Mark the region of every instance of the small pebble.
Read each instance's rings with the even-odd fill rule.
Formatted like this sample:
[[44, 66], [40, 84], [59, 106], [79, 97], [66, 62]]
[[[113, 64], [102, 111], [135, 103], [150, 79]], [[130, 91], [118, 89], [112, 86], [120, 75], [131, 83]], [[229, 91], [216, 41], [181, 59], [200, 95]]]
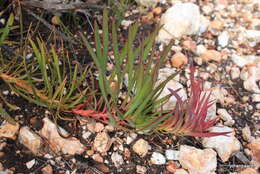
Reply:
[[137, 135], [136, 133], [131, 133], [127, 136], [126, 140], [126, 144], [130, 145], [128, 144], [130, 144], [136, 139]]
[[8, 90], [4, 90], [2, 93], [7, 96], [9, 93], [9, 91]]
[[231, 70], [231, 77], [233, 80], [239, 78], [240, 76], [240, 69], [237, 67], [232, 67]]
[[33, 160], [29, 161], [26, 163], [26, 167], [29, 169], [33, 167], [36, 161], [34, 158]]
[[145, 174], [147, 172], [147, 168], [143, 166], [139, 165], [136, 165], [136, 173], [141, 174]]
[[227, 31], [225, 31], [221, 33], [218, 37], [218, 45], [222, 47], [226, 47], [228, 45], [229, 39], [229, 35]]
[[117, 152], [113, 152], [111, 156], [112, 162], [114, 163], [117, 168], [121, 166], [123, 163], [124, 165], [124, 161], [122, 155], [121, 155]]

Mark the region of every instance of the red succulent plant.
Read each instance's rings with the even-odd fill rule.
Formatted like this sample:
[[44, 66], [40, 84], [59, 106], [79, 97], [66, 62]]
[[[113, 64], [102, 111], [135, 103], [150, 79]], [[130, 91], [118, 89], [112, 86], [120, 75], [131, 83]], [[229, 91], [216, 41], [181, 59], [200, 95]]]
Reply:
[[163, 121], [163, 123], [158, 126], [159, 130], [167, 131], [165, 132], [169, 133], [173, 133], [177, 135], [189, 136], [204, 137], [209, 137], [222, 135], [226, 135], [231, 132], [209, 132], [208, 129], [212, 127], [216, 122], [219, 118], [215, 118], [210, 120], [206, 118], [208, 110], [214, 103], [214, 100], [210, 100], [211, 93], [203, 91], [203, 85], [202, 81], [196, 80], [194, 76], [195, 67], [191, 67], [190, 70], [191, 90], [191, 94], [189, 98], [184, 101], [177, 93], [179, 89], [175, 90], [169, 89], [172, 95], [176, 97], [177, 101], [175, 108], [170, 114], [168, 113], [160, 117], [168, 116], [168, 118]]

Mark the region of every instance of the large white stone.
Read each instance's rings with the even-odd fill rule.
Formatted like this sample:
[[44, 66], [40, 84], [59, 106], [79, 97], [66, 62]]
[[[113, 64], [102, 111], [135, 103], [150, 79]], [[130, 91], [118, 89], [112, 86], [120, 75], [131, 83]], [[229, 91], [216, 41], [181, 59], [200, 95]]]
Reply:
[[217, 136], [213, 137], [203, 138], [202, 142], [203, 146], [207, 148], [211, 148], [215, 149], [222, 160], [224, 162], [228, 161], [228, 160], [232, 153], [236, 152], [240, 150], [241, 145], [237, 138], [236, 139], [234, 131], [233, 129], [226, 126], [215, 126], [217, 127], [213, 127], [208, 131], [213, 132], [232, 132], [224, 136]]
[[199, 7], [196, 5], [192, 3], [176, 3], [163, 14], [161, 18], [160, 25], [162, 25], [163, 26], [158, 35], [157, 40], [159, 42], [168, 43], [171, 39], [175, 38], [179, 38], [183, 36], [184, 35], [192, 35], [198, 33], [200, 26], [200, 14]]
[[211, 149], [207, 149], [203, 150], [195, 148], [195, 147], [185, 145], [181, 145], [183, 146], [180, 146], [180, 154], [179, 161], [183, 168], [188, 170], [190, 174], [208, 174], [215, 171], [217, 166], [217, 155], [215, 151]]
[[[42, 137], [46, 138], [49, 144], [51, 149], [57, 153], [62, 152], [60, 153], [66, 154], [73, 155], [77, 153], [78, 154], [82, 153], [85, 149], [83, 145], [84, 144], [81, 144], [79, 140], [74, 137], [66, 138], [61, 137], [59, 133], [58, 132], [57, 127], [52, 121], [47, 118], [45, 118], [43, 119], [44, 123], [43, 127], [39, 132]], [[68, 134], [64, 129], [60, 128], [59, 127], [60, 132], [64, 135], [68, 135]]]

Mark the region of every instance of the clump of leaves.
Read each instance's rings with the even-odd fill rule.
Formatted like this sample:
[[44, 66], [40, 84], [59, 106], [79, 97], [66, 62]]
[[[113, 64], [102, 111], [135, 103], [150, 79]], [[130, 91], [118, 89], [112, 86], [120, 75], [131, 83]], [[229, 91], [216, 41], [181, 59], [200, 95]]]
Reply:
[[31, 102], [44, 107], [58, 111], [67, 111], [84, 102], [88, 95], [93, 95], [94, 91], [87, 87], [83, 89], [83, 85], [86, 81], [86, 77], [90, 72], [90, 67], [82, 68], [78, 63], [72, 64], [65, 50], [61, 47], [62, 53], [58, 55], [55, 46], [51, 47], [49, 52], [44, 42], [37, 38], [37, 43], [29, 39], [35, 58], [29, 60], [25, 58], [20, 64], [14, 57], [11, 62], [7, 63], [5, 59], [1, 59], [2, 66], [4, 67], [0, 75], [3, 80], [8, 83], [11, 88], [15, 93]]
[[[158, 59], [154, 62], [153, 58], [155, 53], [155, 38], [157, 35], [159, 28], [158, 28], [139, 44], [138, 48], [133, 45], [138, 31], [138, 24], [132, 25], [129, 30], [127, 41], [121, 45], [118, 43], [117, 26], [115, 22], [112, 23], [111, 39], [109, 36], [108, 11], [105, 9], [103, 14], [102, 37], [100, 37], [99, 30], [97, 23], [94, 24], [95, 29], [94, 33], [95, 47], [95, 52], [90, 42], [82, 35], [84, 44], [96, 64], [98, 71], [99, 88], [103, 97], [108, 111], [107, 115], [112, 123], [116, 124], [126, 125], [138, 129], [142, 128], [142, 127], [162, 113], [162, 111], [157, 111], [155, 110], [161, 102], [168, 100], [169, 96], [159, 99], [159, 96], [166, 83], [174, 77], [177, 73], [172, 75], [160, 84], [156, 85], [158, 76], [159, 68], [165, 64], [167, 55], [172, 45], [167, 46]], [[111, 45], [114, 57], [113, 67], [109, 72], [107, 66], [109, 58], [109, 48]], [[84, 110], [73, 110], [73, 112], [79, 114], [89, 116], [87, 112], [84, 114]]]
[[216, 122], [219, 119], [217, 118], [211, 120], [207, 120], [206, 116], [209, 108], [214, 104], [214, 100], [210, 100], [211, 93], [206, 93], [208, 92], [203, 91], [203, 85], [201, 81], [195, 79], [194, 75], [195, 67], [190, 67], [191, 73], [190, 72], [191, 87], [191, 94], [189, 98], [183, 101], [178, 94], [178, 90], [175, 91], [171, 89], [169, 89], [172, 95], [177, 98], [177, 102], [175, 108], [172, 112], [164, 114], [157, 118], [150, 126], [155, 125], [159, 119], [164, 121], [155, 128], [161, 131], [178, 135], [186, 136], [207, 137], [223, 135], [230, 133], [231, 132], [208, 132], [208, 129], [212, 127]]

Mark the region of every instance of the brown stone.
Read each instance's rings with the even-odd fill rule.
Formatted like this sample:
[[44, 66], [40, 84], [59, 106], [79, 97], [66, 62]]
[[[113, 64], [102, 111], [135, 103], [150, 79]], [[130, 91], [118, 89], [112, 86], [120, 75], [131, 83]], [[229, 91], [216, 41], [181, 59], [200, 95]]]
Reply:
[[183, 48], [194, 52], [196, 51], [196, 46], [197, 48], [196, 42], [192, 40], [185, 40], [184, 42], [183, 40], [182, 46], [183, 44]]
[[188, 59], [185, 55], [180, 52], [179, 52], [175, 54], [174, 54], [171, 59], [171, 65], [174, 67], [178, 68], [182, 66], [187, 64], [188, 63]]
[[215, 50], [208, 50], [202, 54], [201, 57], [203, 61], [207, 62], [212, 60], [213, 61], [220, 62], [222, 58], [222, 57], [221, 53]]
[[16, 136], [19, 130], [19, 126], [20, 127], [18, 123], [16, 123], [16, 125], [11, 124], [7, 122], [3, 122], [1, 126], [0, 127], [0, 138], [5, 138], [16, 139]]
[[94, 150], [99, 152], [102, 153], [107, 152], [110, 148], [112, 144], [112, 141], [108, 134], [105, 132], [101, 132], [100, 134], [99, 132], [95, 138], [94, 142], [93, 147]]
[[52, 166], [48, 164], [49, 165], [47, 165], [41, 169], [41, 172], [44, 174], [52, 174], [53, 172]]
[[175, 164], [177, 163], [173, 161], [169, 161], [166, 167], [167, 171], [171, 173], [175, 173], [178, 168], [179, 168], [178, 164]]

